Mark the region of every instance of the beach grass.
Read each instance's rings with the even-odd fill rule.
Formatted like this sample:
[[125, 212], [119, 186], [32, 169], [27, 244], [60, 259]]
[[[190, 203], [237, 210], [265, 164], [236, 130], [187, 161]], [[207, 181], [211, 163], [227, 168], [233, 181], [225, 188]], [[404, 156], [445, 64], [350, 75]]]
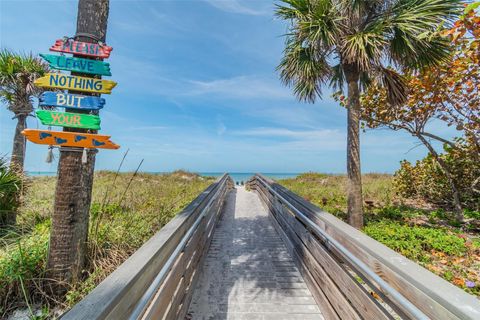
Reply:
[[132, 173], [122, 173], [117, 176], [114, 172], [102, 171], [95, 173], [89, 228], [88, 261], [84, 274], [84, 281], [72, 286], [63, 300], [56, 300], [41, 289], [44, 282], [50, 229], [50, 217], [52, 213], [56, 177], [37, 177], [29, 178], [18, 217], [18, 223], [16, 229], [0, 231], [0, 319], [16, 308], [31, 308], [32, 312], [42, 306], [46, 315], [53, 315], [54, 308], [59, 309], [66, 308], [76, 303], [133, 253], [138, 248], [208, 186], [214, 179], [183, 171], [160, 175], [140, 173], [136, 175]]
[[[468, 224], [460, 226], [454, 222], [454, 213], [430, 206], [419, 200], [415, 201], [404, 199], [397, 195], [394, 188], [392, 175], [383, 174], [364, 174], [362, 183], [364, 198], [365, 226], [363, 230], [366, 234], [426, 268], [469, 293], [475, 295], [480, 298], [480, 235], [477, 228]], [[315, 173], [305, 173], [295, 178], [279, 180], [279, 183], [326, 211], [347, 222], [347, 205], [346, 192], [347, 178], [343, 175], [330, 175]], [[467, 212], [467, 217], [472, 217], [478, 216], [479, 212]]]
[[[160, 175], [141, 173], [135, 176], [131, 173], [122, 173], [117, 176], [114, 172], [100, 171], [95, 174], [89, 230], [89, 255], [83, 281], [71, 287], [64, 299], [53, 298], [41, 289], [44, 283], [50, 226], [55, 188], [55, 177], [36, 177], [28, 179], [16, 229], [0, 231], [0, 318], [16, 309], [27, 308], [46, 316], [52, 316], [55, 312], [72, 306], [88, 293], [211, 183], [215, 180], [183, 171]], [[474, 230], [465, 230], [449, 223], [450, 213], [430, 207], [423, 203], [403, 199], [396, 195], [390, 174], [365, 174], [363, 179], [366, 225], [363, 232], [470, 293], [480, 297], [480, 245], [479, 234]], [[291, 179], [278, 180], [283, 185], [325, 210], [346, 221], [346, 177], [342, 175], [332, 175], [313, 173], [307, 173]]]

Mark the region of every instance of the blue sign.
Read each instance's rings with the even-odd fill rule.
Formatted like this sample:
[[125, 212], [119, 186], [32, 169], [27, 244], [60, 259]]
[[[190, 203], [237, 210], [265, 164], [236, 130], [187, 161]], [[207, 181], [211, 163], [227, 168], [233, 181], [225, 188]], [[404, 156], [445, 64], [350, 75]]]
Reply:
[[105, 104], [105, 99], [100, 97], [92, 96], [86, 96], [75, 94], [70, 94], [59, 92], [45, 91], [47, 92], [42, 93], [39, 99], [39, 106], [50, 106], [68, 108], [73, 108], [91, 110], [97, 110], [102, 108]]

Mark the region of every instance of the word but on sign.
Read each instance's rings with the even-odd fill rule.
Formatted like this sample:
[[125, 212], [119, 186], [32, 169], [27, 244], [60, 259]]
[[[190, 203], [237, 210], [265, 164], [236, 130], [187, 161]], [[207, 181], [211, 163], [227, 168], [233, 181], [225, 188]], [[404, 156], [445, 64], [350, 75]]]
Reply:
[[94, 57], [103, 58], [108, 58], [113, 48], [105, 45], [100, 45], [96, 43], [89, 43], [78, 41], [71, 39], [58, 39], [55, 43], [50, 49], [50, 51], [69, 53], [78, 55]]
[[82, 148], [87, 148], [118, 149], [120, 146], [109, 140], [110, 136], [104, 135], [82, 133], [70, 132], [64, 132], [30, 129], [26, 129], [21, 132], [29, 141], [39, 144], [59, 146], [75, 147]]
[[39, 100], [39, 106], [48, 106], [70, 108], [82, 109], [87, 110], [98, 110], [104, 107], [105, 103], [105, 99], [95, 96], [86, 96], [74, 94], [70, 94], [58, 92], [46, 91], [40, 95]]
[[43, 54], [39, 55], [48, 62], [49, 62], [50, 68], [91, 74], [100, 75], [111, 76], [110, 64], [102, 61], [87, 59], [72, 57], [68, 57], [63, 55], [57, 56], [58, 55]]
[[112, 89], [116, 86], [116, 82], [108, 80], [99, 79], [84, 77], [70, 75], [66, 75], [61, 73], [49, 73], [42, 77], [37, 79], [33, 82], [37, 86], [51, 88], [67, 89], [70, 90], [88, 92], [99, 93], [103, 93], [110, 94]]
[[36, 113], [37, 116], [44, 125], [51, 125], [56, 126], [87, 129], [96, 130], [100, 130], [100, 120], [99, 116], [95, 115], [82, 114], [65, 112], [61, 112], [45, 110], [37, 110]]

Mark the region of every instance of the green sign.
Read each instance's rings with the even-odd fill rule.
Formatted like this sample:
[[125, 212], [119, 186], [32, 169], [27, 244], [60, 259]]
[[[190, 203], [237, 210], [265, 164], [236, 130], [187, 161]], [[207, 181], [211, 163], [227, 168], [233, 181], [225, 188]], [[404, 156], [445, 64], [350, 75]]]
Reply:
[[44, 110], [37, 110], [36, 113], [37, 116], [44, 125], [60, 126], [65, 127], [98, 130], [100, 129], [100, 120], [99, 116], [95, 115], [73, 113]]
[[49, 62], [51, 68], [70, 71], [99, 75], [111, 76], [110, 67], [108, 63], [102, 61], [72, 57], [62, 55], [40, 54], [42, 58]]

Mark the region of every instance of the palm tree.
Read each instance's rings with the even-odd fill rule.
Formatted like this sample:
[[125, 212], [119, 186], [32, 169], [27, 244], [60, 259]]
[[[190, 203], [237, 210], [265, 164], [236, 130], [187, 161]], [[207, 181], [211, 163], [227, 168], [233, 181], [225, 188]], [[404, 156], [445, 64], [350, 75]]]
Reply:
[[14, 138], [10, 165], [17, 170], [23, 171], [26, 141], [24, 136], [20, 133], [26, 128], [26, 119], [33, 112], [32, 97], [40, 94], [40, 89], [34, 86], [34, 80], [48, 72], [48, 66], [39, 59], [30, 54], [18, 54], [8, 50], [2, 50], [0, 53], [0, 99], [6, 103], [8, 109], [13, 112], [17, 122]]
[[398, 105], [406, 99], [406, 88], [403, 80], [396, 70], [410, 68], [415, 70], [442, 61], [448, 56], [449, 48], [448, 43], [439, 37], [438, 30], [442, 23], [450, 23], [460, 11], [460, 0], [281, 0], [281, 4], [277, 5], [276, 14], [280, 18], [291, 22], [286, 38], [286, 44], [283, 57], [278, 67], [282, 81], [289, 86], [293, 86], [294, 93], [299, 100], [314, 103], [317, 98], [321, 98], [322, 87], [329, 85], [342, 92], [345, 84], [348, 92], [345, 104], [348, 115], [347, 125], [348, 129], [347, 143], [348, 203], [349, 223], [356, 228], [363, 228], [362, 188], [361, 181], [359, 129], [360, 125], [360, 91], [373, 82], [381, 84], [387, 89], [389, 102], [393, 105]]

